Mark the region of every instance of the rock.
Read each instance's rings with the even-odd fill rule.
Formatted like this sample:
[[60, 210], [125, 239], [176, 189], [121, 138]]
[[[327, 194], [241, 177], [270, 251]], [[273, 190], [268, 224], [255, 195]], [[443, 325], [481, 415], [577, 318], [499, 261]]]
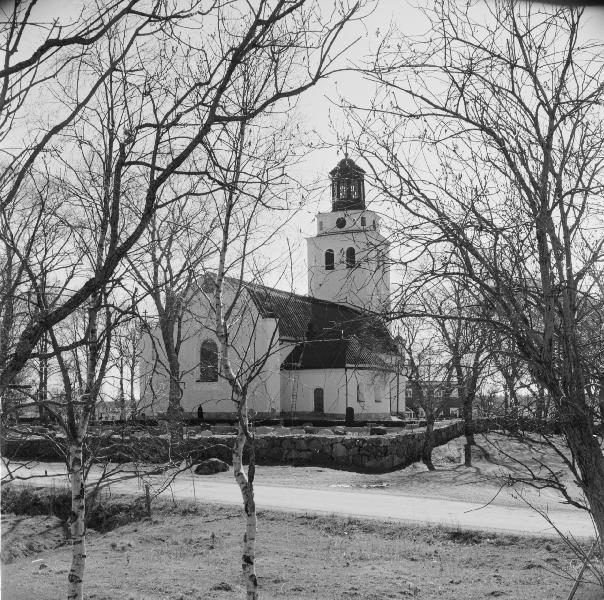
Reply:
[[346, 457], [348, 453], [347, 449], [344, 445], [340, 443], [336, 443], [333, 448], [333, 454], [334, 458], [341, 458]]
[[316, 434], [321, 436], [334, 437], [334, 432], [330, 429], [325, 428], [317, 431]]
[[256, 427], [255, 432], [258, 435], [274, 434], [274, 428], [265, 426]]
[[229, 470], [229, 465], [223, 461], [219, 459], [215, 458], [210, 458], [198, 464], [195, 468], [194, 472], [195, 474], [204, 475], [215, 474], [220, 472], [224, 472]]
[[420, 591], [420, 588], [412, 582], [411, 581], [407, 581], [406, 580], [405, 585], [407, 591], [414, 596], [418, 595]]
[[212, 431], [208, 430], [203, 430], [196, 436], [199, 437], [212, 437], [213, 434]]
[[384, 427], [378, 426], [374, 426], [370, 428], [370, 435], [386, 435], [388, 430]]
[[211, 590], [214, 591], [225, 591], [229, 592], [231, 591], [235, 591], [235, 588], [230, 584], [226, 582], [220, 582], [212, 587]]
[[336, 427], [333, 429], [333, 433], [337, 435], [346, 435], [346, 429], [343, 427]]
[[48, 569], [48, 565], [46, 563], [42, 562], [39, 565], [39, 570], [43, 570]]

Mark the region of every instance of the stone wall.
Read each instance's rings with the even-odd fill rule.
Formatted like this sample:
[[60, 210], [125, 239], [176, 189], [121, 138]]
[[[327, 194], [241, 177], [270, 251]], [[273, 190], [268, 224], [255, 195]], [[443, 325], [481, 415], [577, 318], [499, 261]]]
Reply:
[[[290, 435], [265, 434], [256, 436], [256, 464], [272, 465], [283, 464], [299, 466], [316, 465], [358, 471], [382, 472], [407, 466], [420, 460], [424, 433], [399, 431], [380, 435], [365, 435], [361, 436], [337, 435], [330, 431], [324, 430], [315, 434], [302, 433]], [[195, 461], [216, 457], [230, 463], [234, 435], [210, 435], [190, 437], [175, 445], [171, 445], [168, 435], [133, 434], [92, 439], [90, 451], [100, 459], [113, 462], [124, 462], [137, 461], [151, 463], [160, 463], [169, 460], [183, 460], [189, 457]], [[12, 459], [63, 460], [64, 446], [59, 439], [31, 438], [25, 439], [5, 439], [2, 443], [2, 455]], [[463, 434], [463, 422], [457, 422], [434, 430], [435, 446], [441, 445]]]

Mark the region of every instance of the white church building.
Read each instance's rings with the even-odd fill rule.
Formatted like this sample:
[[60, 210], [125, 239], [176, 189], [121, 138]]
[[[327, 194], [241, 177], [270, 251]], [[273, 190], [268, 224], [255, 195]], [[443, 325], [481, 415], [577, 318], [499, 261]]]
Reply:
[[[366, 208], [364, 171], [346, 156], [331, 172], [331, 211], [317, 214], [317, 234], [307, 239], [308, 257], [308, 295], [300, 295], [249, 282], [227, 279], [224, 290], [225, 305], [233, 304], [231, 342], [234, 366], [243, 381], [249, 381], [248, 405], [259, 418], [310, 420], [341, 419], [352, 409], [356, 421], [383, 421], [404, 413], [406, 380], [402, 366], [402, 357], [385, 323], [379, 316], [388, 306], [390, 280], [387, 256], [387, 241], [380, 231], [379, 215]], [[213, 285], [202, 285], [183, 326], [180, 352], [182, 405], [186, 417], [195, 418], [200, 405], [206, 420], [230, 419], [235, 415], [230, 386], [220, 375], [218, 350], [211, 296]], [[167, 411], [168, 381], [159, 330], [144, 342], [141, 363], [141, 401], [147, 416], [159, 417]]]

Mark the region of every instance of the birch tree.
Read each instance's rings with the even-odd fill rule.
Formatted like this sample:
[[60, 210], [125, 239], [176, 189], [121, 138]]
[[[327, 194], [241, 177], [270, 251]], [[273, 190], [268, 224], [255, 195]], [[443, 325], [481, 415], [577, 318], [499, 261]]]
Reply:
[[360, 142], [382, 194], [405, 213], [416, 247], [429, 248], [444, 241], [456, 250], [460, 264], [440, 269], [440, 276], [456, 279], [479, 297], [492, 316], [488, 324], [513, 342], [534, 378], [545, 388], [554, 404], [571, 457], [566, 462], [585, 497], [577, 502], [590, 511], [600, 540], [604, 539], [604, 457], [586, 390], [588, 367], [577, 318], [593, 289], [592, 271], [602, 267], [604, 242], [602, 212], [604, 130], [602, 123], [604, 101], [602, 45], [582, 40], [582, 8], [551, 7], [505, 0], [489, 4], [442, 2], [425, 11], [431, 25], [430, 35], [422, 40], [409, 40], [394, 30], [381, 45], [373, 64], [363, 72], [379, 89], [372, 107], [351, 107], [350, 116], [362, 129]]

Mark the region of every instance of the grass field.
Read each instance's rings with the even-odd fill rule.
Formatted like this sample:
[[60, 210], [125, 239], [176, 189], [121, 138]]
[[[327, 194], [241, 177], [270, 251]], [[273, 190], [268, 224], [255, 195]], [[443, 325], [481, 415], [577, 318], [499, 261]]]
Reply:
[[[499, 597], [520, 600], [565, 600], [572, 584], [569, 577], [578, 571], [578, 561], [562, 542], [470, 532], [327, 517], [261, 512], [259, 518], [257, 569], [262, 598], [314, 599], [459, 598], [470, 600]], [[240, 598], [244, 596], [240, 571], [240, 554], [243, 519], [240, 510], [212, 505], [163, 503], [154, 511], [153, 518], [134, 521], [105, 533], [89, 530], [88, 557], [86, 572], [86, 598], [98, 600], [190, 600]], [[64, 522], [55, 517], [2, 515], [2, 598], [13, 600], [64, 598], [70, 555]], [[575, 600], [599, 600], [602, 593], [584, 585]]]

